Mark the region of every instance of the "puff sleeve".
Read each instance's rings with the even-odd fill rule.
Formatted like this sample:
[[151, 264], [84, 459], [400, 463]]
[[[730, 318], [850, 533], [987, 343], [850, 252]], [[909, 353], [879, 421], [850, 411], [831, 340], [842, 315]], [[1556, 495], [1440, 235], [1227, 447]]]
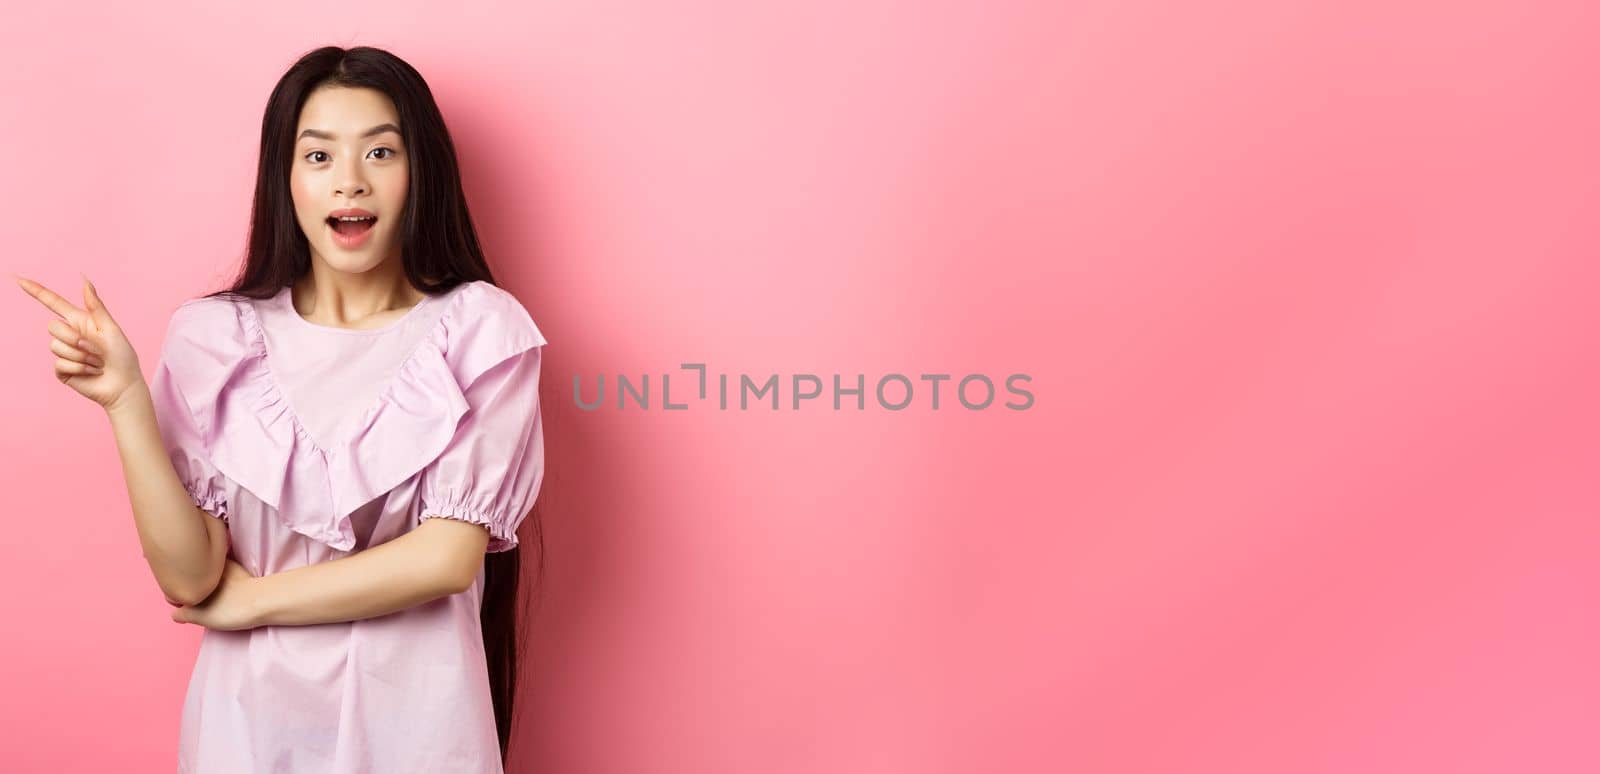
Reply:
[[544, 452], [539, 392], [542, 347], [537, 345], [513, 355], [489, 368], [469, 385], [463, 393], [469, 408], [445, 450], [423, 470], [419, 480], [420, 519], [451, 518], [485, 526], [491, 535], [486, 551], [491, 553], [509, 550], [518, 545], [516, 531], [532, 507], [543, 480]]
[[154, 410], [163, 443], [179, 480], [197, 507], [227, 522], [228, 508], [224, 476], [212, 464], [204, 434], [198, 424], [169, 363], [173, 354], [171, 346], [165, 346], [149, 385]]

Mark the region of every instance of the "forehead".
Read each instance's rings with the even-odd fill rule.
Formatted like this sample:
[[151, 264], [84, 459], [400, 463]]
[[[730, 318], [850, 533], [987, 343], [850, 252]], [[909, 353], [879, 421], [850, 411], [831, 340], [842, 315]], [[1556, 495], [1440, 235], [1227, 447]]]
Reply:
[[345, 87], [323, 87], [314, 91], [302, 106], [295, 135], [306, 129], [313, 129], [334, 134], [342, 139], [353, 138], [370, 127], [384, 123], [399, 123], [398, 113], [388, 96], [374, 89]]

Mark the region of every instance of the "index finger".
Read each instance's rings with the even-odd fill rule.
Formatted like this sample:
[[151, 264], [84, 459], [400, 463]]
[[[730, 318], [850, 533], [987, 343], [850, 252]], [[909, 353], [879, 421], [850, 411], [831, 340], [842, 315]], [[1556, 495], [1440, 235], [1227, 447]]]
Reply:
[[86, 315], [85, 311], [74, 305], [63, 297], [40, 284], [17, 274], [16, 279], [24, 290], [51, 310], [65, 319], [76, 327], [81, 327], [80, 323]]

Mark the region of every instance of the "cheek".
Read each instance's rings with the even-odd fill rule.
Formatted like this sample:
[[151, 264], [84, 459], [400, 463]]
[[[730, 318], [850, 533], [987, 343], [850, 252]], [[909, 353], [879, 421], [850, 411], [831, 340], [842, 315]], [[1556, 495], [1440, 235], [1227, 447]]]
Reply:
[[395, 170], [393, 176], [384, 189], [385, 193], [384, 199], [389, 211], [396, 212], [403, 207], [407, 197], [410, 181], [409, 170], [403, 167]]
[[292, 170], [289, 179], [289, 186], [292, 202], [298, 217], [303, 220], [307, 217], [313, 198], [308, 190], [309, 186], [306, 176]]

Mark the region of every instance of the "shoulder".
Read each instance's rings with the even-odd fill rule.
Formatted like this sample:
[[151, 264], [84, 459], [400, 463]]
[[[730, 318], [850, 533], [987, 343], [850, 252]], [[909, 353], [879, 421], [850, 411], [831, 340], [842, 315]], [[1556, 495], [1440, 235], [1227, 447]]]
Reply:
[[473, 281], [453, 290], [450, 302], [440, 320], [440, 349], [459, 382], [465, 386], [491, 367], [519, 355], [538, 356], [539, 348], [547, 343], [543, 333], [521, 301], [508, 290], [484, 281]]
[[237, 305], [242, 302], [226, 295], [189, 298], [181, 302], [171, 314], [173, 321], [203, 320], [208, 318], [215, 319], [223, 317], [232, 317], [237, 315]]
[[243, 375], [260, 366], [261, 344], [244, 307], [248, 300], [236, 300], [224, 295], [186, 300], [177, 306], [170, 316], [166, 334], [161, 346], [157, 373], [164, 379], [169, 378], [174, 388], [182, 394], [204, 427], [216, 426], [217, 396], [231, 385], [239, 382]]
[[457, 348], [481, 344], [493, 348], [496, 344], [521, 350], [543, 346], [548, 342], [530, 313], [517, 297], [505, 289], [484, 281], [474, 281], [457, 288], [442, 321], [448, 333], [447, 340], [453, 340]]
[[248, 343], [248, 330], [242, 307], [248, 301], [225, 296], [208, 296], [188, 299], [180, 303], [170, 314], [162, 349], [164, 355], [197, 348], [204, 351], [223, 352], [230, 350], [242, 352]]

